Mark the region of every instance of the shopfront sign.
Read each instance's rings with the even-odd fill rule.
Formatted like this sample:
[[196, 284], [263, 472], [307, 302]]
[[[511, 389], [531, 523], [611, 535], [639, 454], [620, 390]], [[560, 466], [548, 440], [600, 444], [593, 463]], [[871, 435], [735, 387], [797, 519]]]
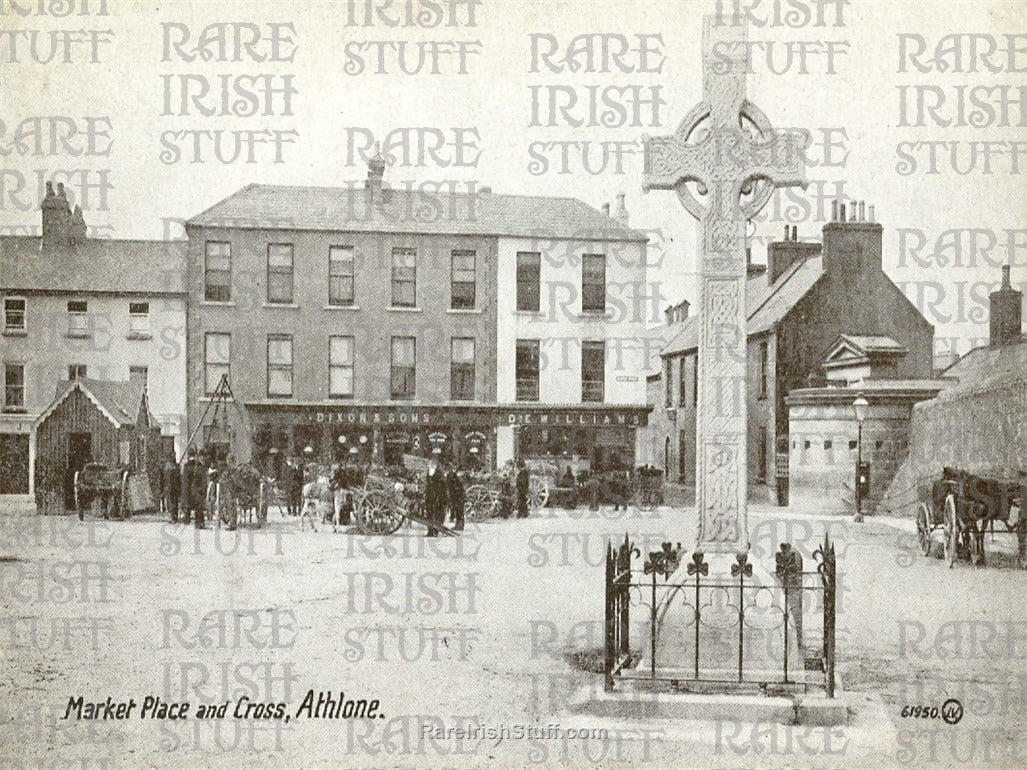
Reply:
[[[320, 407], [303, 408], [301, 419], [320, 424], [366, 426], [420, 426], [435, 425], [494, 426], [509, 425], [558, 426], [615, 426], [640, 427], [647, 424], [648, 407], [641, 406], [636, 408], [554, 407], [541, 405], [532, 407], [488, 406], [466, 407], [429, 407], [413, 408], [397, 406], [324, 408]], [[283, 411], [298, 411], [282, 406]]]

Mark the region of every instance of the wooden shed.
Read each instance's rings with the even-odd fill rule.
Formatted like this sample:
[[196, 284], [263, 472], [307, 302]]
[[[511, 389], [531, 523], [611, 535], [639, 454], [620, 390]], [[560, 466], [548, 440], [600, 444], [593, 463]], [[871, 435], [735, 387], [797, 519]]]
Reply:
[[74, 474], [88, 462], [102, 463], [111, 468], [128, 467], [134, 476], [144, 480], [144, 488], [151, 500], [159, 499], [159, 482], [162, 463], [160, 426], [150, 412], [145, 387], [139, 382], [78, 379], [59, 383], [54, 401], [34, 421], [32, 431], [36, 447], [35, 484], [37, 507], [40, 512], [61, 513], [74, 507]]

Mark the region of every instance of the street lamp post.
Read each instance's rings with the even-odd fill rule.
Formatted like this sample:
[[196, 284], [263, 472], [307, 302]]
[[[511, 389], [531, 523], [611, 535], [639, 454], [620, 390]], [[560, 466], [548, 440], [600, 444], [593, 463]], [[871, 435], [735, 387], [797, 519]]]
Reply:
[[862, 510], [862, 427], [866, 414], [869, 403], [860, 392], [853, 403], [853, 408], [857, 425], [857, 464], [855, 478], [855, 502], [856, 510], [854, 521], [859, 522], [863, 521]]

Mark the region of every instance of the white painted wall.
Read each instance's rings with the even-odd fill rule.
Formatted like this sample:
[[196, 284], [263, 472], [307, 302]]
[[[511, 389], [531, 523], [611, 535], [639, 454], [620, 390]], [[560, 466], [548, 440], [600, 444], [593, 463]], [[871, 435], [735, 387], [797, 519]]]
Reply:
[[[498, 253], [497, 352], [497, 399], [499, 403], [513, 403], [515, 399], [515, 359], [517, 339], [540, 339], [541, 359], [539, 403], [552, 404], [581, 404], [581, 341], [606, 339], [605, 404], [644, 405], [646, 401], [645, 383], [646, 363], [646, 318], [653, 310], [647, 306], [645, 274], [645, 244], [633, 242], [589, 242], [548, 239], [544, 241], [500, 237]], [[581, 311], [581, 254], [602, 253], [607, 255], [607, 311], [605, 316], [584, 315]], [[541, 253], [540, 313], [516, 311], [516, 254], [521, 251]]]

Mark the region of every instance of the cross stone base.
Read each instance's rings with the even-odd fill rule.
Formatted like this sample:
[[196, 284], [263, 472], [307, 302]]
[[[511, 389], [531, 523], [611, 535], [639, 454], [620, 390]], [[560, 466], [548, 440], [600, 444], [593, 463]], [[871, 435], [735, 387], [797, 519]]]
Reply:
[[[739, 639], [738, 612], [738, 576], [731, 575], [731, 567], [737, 563], [734, 555], [714, 554], [705, 557], [709, 573], [700, 577], [699, 679], [737, 682]], [[765, 561], [753, 564], [752, 576], [745, 576], [745, 598], [747, 603], [743, 639], [743, 678], [747, 681], [780, 681], [784, 675], [785, 648], [784, 637], [784, 594], [779, 579]], [[666, 584], [692, 584], [658, 591], [656, 634], [656, 677], [691, 680], [695, 677], [695, 576], [688, 574], [687, 556]], [[788, 681], [799, 683], [806, 681], [823, 685], [823, 672], [806, 672], [805, 653], [795, 627], [794, 613], [789, 613], [787, 655]], [[651, 639], [642, 640], [643, 658], [635, 669], [637, 676], [645, 676], [651, 668]], [[793, 593], [793, 601], [801, 601], [802, 591]], [[756, 589], [764, 585], [770, 590]]]

